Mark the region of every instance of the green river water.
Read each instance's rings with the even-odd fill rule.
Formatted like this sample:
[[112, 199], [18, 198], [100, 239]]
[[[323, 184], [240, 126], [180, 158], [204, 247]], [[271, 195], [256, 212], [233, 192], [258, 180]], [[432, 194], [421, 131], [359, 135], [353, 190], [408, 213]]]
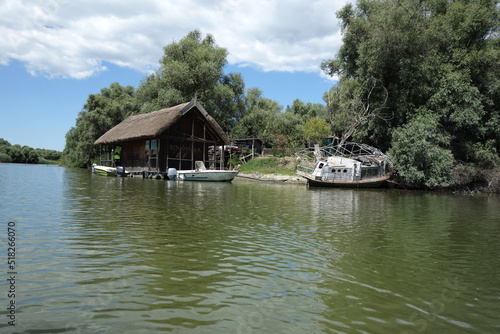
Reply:
[[[254, 182], [237, 178], [231, 183], [205, 183], [92, 176], [90, 171], [38, 165], [0, 164], [0, 306], [0, 333], [11, 333], [315, 333], [500, 333], [500, 196], [382, 190], [316, 189], [305, 186]], [[9, 269], [9, 257], [15, 257], [15, 264]], [[8, 250], [10, 241], [15, 243], [15, 250]]]

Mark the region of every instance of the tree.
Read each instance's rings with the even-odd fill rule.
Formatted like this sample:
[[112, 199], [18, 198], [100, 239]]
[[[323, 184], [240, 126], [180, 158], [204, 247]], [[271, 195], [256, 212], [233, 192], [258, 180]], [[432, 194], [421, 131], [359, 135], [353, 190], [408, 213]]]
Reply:
[[10, 146], [7, 153], [9, 154], [12, 159], [12, 162], [17, 163], [21, 163], [25, 162], [25, 157], [22, 150], [21, 146], [17, 144]]
[[386, 92], [385, 99], [379, 102], [371, 97], [378, 87], [375, 81], [372, 85], [366, 88], [356, 79], [345, 78], [323, 96], [327, 104], [328, 115], [330, 122], [330, 126], [336, 137], [340, 138], [339, 146], [342, 146], [348, 139], [352, 137], [359, 128], [366, 124], [373, 118], [377, 118], [387, 121], [389, 117], [383, 113], [387, 100], [387, 91], [383, 86], [382, 89]]
[[27, 146], [23, 146], [23, 151], [25, 151], [26, 164], [27, 163], [35, 164], [39, 162], [39, 156], [36, 150], [32, 148]]
[[57, 161], [61, 158], [62, 154], [63, 153], [55, 150], [41, 149], [39, 149], [37, 147], [36, 151], [39, 156], [40, 157], [47, 160], [53, 161]]
[[241, 138], [250, 137], [261, 138], [265, 145], [271, 146], [274, 142], [273, 127], [282, 108], [277, 101], [266, 98], [263, 96], [263, 92], [257, 88], [248, 89], [245, 103], [246, 107], [246, 112], [239, 120], [235, 127], [231, 130], [231, 136], [234, 138]]
[[137, 97], [143, 103], [142, 112], [149, 112], [172, 106], [189, 101], [196, 97], [204, 106], [207, 111], [221, 126], [225, 131], [229, 131], [244, 112], [244, 83], [240, 74], [231, 73], [225, 76], [223, 70], [227, 62], [227, 50], [216, 45], [214, 37], [208, 33], [204, 39], [198, 30], [194, 30], [185, 37], [164, 47], [164, 54], [160, 62], [160, 68], [154, 73], [146, 77], [138, 88]]
[[8, 163], [12, 162], [12, 158], [9, 153], [11, 145], [8, 141], [2, 138], [0, 138], [0, 162]]
[[[376, 108], [383, 108], [384, 117], [372, 117], [353, 132], [353, 138], [386, 150], [393, 146], [402, 155], [403, 148], [399, 142], [404, 139], [403, 132], [411, 133], [416, 127], [428, 131], [439, 128], [449, 140], [449, 146], [442, 148], [450, 151], [454, 162], [459, 161], [485, 167], [498, 165], [500, 144], [500, 119], [498, 108], [500, 101], [500, 44], [498, 32], [500, 13], [499, 0], [381, 0], [359, 0], [355, 6], [348, 5], [338, 12], [343, 35], [343, 44], [335, 58], [323, 61], [322, 68], [327, 74], [339, 77], [338, 99], [335, 103], [340, 109], [352, 102], [368, 101], [358, 94], [342, 94], [343, 89], [349, 92], [356, 92], [343, 86], [348, 85], [359, 86], [365, 97], [369, 95], [370, 104]], [[420, 126], [424, 120], [419, 116], [422, 110], [437, 123], [433, 126]], [[419, 164], [415, 162], [400, 164], [400, 169]], [[450, 183], [444, 178], [437, 178], [442, 186]], [[339, 117], [346, 122], [346, 114], [339, 113]], [[335, 124], [333, 130], [343, 129]], [[401, 170], [402, 174], [409, 175], [407, 170]], [[428, 164], [421, 168], [434, 168]]]
[[329, 125], [325, 119], [312, 118], [306, 121], [303, 126], [305, 138], [315, 144], [321, 143], [319, 142], [326, 137], [331, 134]]
[[112, 83], [109, 88], [102, 88], [99, 94], [90, 94], [76, 120], [76, 126], [71, 128], [66, 135], [66, 144], [63, 154], [63, 159], [66, 165], [78, 167], [88, 167], [98, 154], [97, 148], [94, 146], [94, 142], [107, 131], [122, 121], [127, 117], [140, 112], [140, 105], [134, 96], [135, 90], [132, 86], [124, 87], [117, 83]]
[[318, 103], [310, 103], [312, 102], [305, 103], [299, 99], [295, 99], [292, 103], [292, 106], [287, 106], [285, 112], [288, 112], [297, 115], [301, 117], [303, 122], [304, 122], [314, 117], [319, 117], [323, 118], [327, 116], [325, 105]]
[[430, 188], [447, 186], [451, 184], [451, 173], [454, 161], [453, 155], [449, 149], [450, 137], [439, 124], [439, 117], [428, 110], [421, 109], [419, 114], [414, 117], [405, 125], [395, 130], [394, 135], [394, 144], [390, 151], [390, 155], [394, 157], [395, 165], [401, 177], [407, 182], [414, 185], [428, 187]]
[[305, 139], [303, 129], [303, 117], [299, 114], [293, 112], [288, 109], [284, 112], [277, 113], [275, 120], [272, 125], [271, 128], [276, 144], [280, 144], [279, 150], [284, 152], [287, 148], [294, 147], [302, 147], [305, 143]]

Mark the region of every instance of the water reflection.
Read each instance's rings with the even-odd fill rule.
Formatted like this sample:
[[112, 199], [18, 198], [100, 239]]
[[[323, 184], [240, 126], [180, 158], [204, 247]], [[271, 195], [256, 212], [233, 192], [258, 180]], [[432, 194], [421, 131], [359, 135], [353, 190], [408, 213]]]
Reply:
[[[444, 194], [374, 190], [324, 189], [239, 181], [227, 184], [94, 177], [87, 171], [64, 169], [58, 174], [45, 174], [43, 169], [36, 169], [36, 177], [18, 178], [15, 170], [9, 169], [11, 177], [0, 181], [4, 189], [23, 189], [13, 197], [2, 197], [1, 212], [22, 225], [23, 285], [18, 331], [101, 333], [108, 332], [147, 332], [164, 331], [216, 333], [299, 332], [327, 333], [334, 332], [495, 332], [499, 298], [500, 236], [498, 197], [469, 197]], [[28, 203], [31, 210], [22, 209]]]

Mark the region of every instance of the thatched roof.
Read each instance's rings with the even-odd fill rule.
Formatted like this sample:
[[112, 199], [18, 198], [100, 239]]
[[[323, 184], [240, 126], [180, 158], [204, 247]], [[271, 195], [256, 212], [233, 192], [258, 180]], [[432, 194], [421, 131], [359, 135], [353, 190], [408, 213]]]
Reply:
[[159, 110], [150, 113], [130, 116], [107, 132], [94, 142], [95, 145], [103, 145], [145, 138], [155, 138], [168, 129], [181, 117], [194, 108], [198, 111], [201, 116], [206, 119], [207, 122], [224, 143], [228, 143], [228, 138], [222, 129], [214, 119], [210, 116], [196, 99], [190, 102], [182, 104], [169, 108]]

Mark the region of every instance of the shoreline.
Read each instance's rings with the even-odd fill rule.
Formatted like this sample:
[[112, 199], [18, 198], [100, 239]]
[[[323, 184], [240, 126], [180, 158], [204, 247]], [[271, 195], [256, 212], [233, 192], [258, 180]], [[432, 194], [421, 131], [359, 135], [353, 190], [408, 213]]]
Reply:
[[[273, 173], [269, 174], [265, 174], [257, 172], [253, 173], [247, 172], [240, 172], [233, 181], [250, 181], [283, 184], [307, 185], [307, 180], [297, 175], [286, 175]], [[478, 195], [498, 195], [498, 193], [493, 191], [479, 187], [473, 188], [466, 187], [450, 189], [430, 189], [413, 187], [392, 181], [388, 181], [387, 185], [383, 188], [395, 190], [422, 191], [427, 191], [436, 193], [441, 192], [455, 194]]]
[[255, 173], [241, 172], [236, 176], [235, 180], [239, 178], [241, 179], [257, 181], [268, 182], [282, 183], [293, 184], [307, 184], [307, 181], [303, 178], [299, 176], [295, 175], [271, 174]]

